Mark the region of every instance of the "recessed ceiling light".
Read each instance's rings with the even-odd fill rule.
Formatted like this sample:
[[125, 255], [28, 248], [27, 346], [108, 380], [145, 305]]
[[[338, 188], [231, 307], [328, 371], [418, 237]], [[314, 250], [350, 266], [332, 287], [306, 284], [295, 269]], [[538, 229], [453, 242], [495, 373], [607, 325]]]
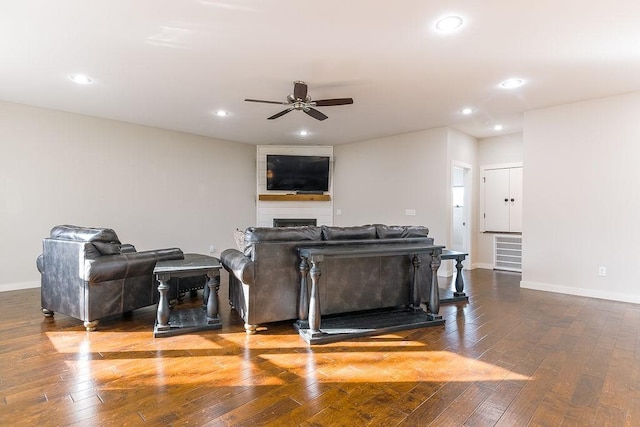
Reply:
[[69, 79], [78, 84], [89, 84], [93, 82], [93, 80], [89, 77], [85, 75], [79, 74], [74, 74], [69, 76]]
[[305, 130], [302, 130], [298, 132], [298, 135], [301, 136], [305, 136], [309, 135], [309, 132]]
[[219, 109], [216, 113], [217, 116], [222, 117], [229, 115], [230, 114], [226, 111], [220, 110]]
[[461, 17], [452, 15], [453, 16], [448, 16], [440, 19], [436, 22], [435, 27], [439, 32], [445, 33], [449, 33], [454, 31], [460, 28], [464, 22]]
[[524, 80], [517, 78], [514, 78], [503, 81], [500, 85], [502, 88], [511, 89], [519, 87], [523, 85], [524, 84]]
[[461, 113], [465, 115], [469, 115], [473, 113], [473, 109], [468, 107], [461, 110]]
[[499, 131], [503, 130], [503, 126], [501, 124], [498, 124], [494, 125], [493, 129], [497, 131]]

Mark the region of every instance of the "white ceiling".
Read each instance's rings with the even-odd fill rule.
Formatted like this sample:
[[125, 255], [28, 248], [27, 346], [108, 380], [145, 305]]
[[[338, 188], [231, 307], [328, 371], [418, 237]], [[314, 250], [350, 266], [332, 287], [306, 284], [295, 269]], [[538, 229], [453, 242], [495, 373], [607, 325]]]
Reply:
[[[332, 0], [314, 1], [292, 0], [220, 1], [206, 0], [4, 0], [0, 9], [0, 100], [15, 102], [254, 144], [338, 144], [450, 125], [477, 138], [521, 131], [523, 111], [640, 90], [640, 1], [636, 0], [454, 0]], [[279, 105], [243, 102], [245, 98], [285, 101], [296, 79], [307, 82], [312, 99], [353, 97], [354, 105], [317, 107], [330, 118], [320, 122], [297, 110], [269, 122], [265, 119], [283, 109]], [[442, 35], [433, 30], [436, 19], [453, 13], [465, 18], [465, 25], [454, 34]], [[511, 77], [523, 78], [527, 84], [513, 91], [499, 88], [500, 82]], [[85, 73], [95, 79], [92, 85], [77, 85], [67, 78], [74, 73]], [[477, 111], [471, 116], [463, 116], [459, 111], [468, 105]], [[304, 128], [311, 134], [303, 139], [295, 133]], [[214, 114], [219, 108], [230, 112], [226, 118]], [[498, 122], [505, 127], [500, 133], [491, 128]]]

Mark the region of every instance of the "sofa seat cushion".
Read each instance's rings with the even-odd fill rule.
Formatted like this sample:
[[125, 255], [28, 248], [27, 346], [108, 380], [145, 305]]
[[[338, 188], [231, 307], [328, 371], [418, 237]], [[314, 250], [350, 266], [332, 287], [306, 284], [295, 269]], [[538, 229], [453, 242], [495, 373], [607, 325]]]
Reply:
[[326, 226], [322, 226], [322, 234], [323, 240], [331, 241], [332, 240], [357, 240], [376, 239], [376, 229], [375, 225], [366, 225], [362, 226], [340, 227]]

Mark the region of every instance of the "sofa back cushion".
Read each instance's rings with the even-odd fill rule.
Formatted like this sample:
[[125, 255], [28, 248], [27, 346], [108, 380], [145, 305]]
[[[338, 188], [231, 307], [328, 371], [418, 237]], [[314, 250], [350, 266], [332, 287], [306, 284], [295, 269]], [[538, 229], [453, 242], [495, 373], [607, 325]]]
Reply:
[[263, 227], [250, 227], [245, 230], [245, 248], [244, 252], [246, 256], [251, 256], [253, 252], [253, 247], [255, 243], [262, 242], [311, 241], [319, 241], [322, 237], [322, 228], [315, 226], [302, 226], [298, 227], [283, 227], [279, 228]]
[[265, 241], [297, 241], [320, 240], [322, 231], [320, 227], [314, 226], [302, 226], [298, 227], [283, 227], [279, 228], [263, 227], [249, 227], [245, 232], [245, 244], [250, 244]]
[[421, 226], [391, 226], [380, 224], [375, 224], [377, 239], [403, 238], [428, 237], [429, 231], [427, 227]]
[[362, 226], [340, 227], [326, 226], [322, 226], [322, 236], [323, 240], [331, 241], [332, 240], [355, 240], [376, 239], [376, 227], [373, 225], [366, 225]]

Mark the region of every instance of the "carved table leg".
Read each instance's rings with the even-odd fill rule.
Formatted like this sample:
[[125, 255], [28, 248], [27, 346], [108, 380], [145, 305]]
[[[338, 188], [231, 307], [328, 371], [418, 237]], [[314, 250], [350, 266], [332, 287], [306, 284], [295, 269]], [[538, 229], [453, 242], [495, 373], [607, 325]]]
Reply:
[[219, 274], [216, 274], [216, 272], [208, 272], [207, 276], [208, 276], [207, 284], [208, 294], [206, 310], [207, 323], [210, 325], [221, 324], [219, 313], [219, 298], [218, 293], [220, 285], [220, 279]]
[[429, 318], [432, 320], [438, 320], [442, 319], [442, 316], [438, 314], [439, 312], [440, 301], [439, 296], [439, 291], [437, 275], [437, 271], [441, 263], [440, 252], [433, 252], [432, 257], [431, 264], [430, 264], [432, 272], [431, 283], [428, 305], [427, 304]]
[[170, 328], [169, 322], [170, 312], [169, 303], [167, 295], [169, 288], [168, 281], [170, 277], [167, 275], [161, 275], [157, 275], [157, 280], [159, 281], [158, 290], [160, 295], [158, 304], [157, 313], [157, 324], [156, 326], [157, 330], [169, 330]]
[[414, 254], [412, 258], [413, 270], [413, 278], [411, 284], [411, 294], [412, 308], [416, 311], [420, 309], [421, 299], [420, 291], [419, 274], [419, 269], [421, 262], [421, 260], [418, 254]]
[[312, 266], [310, 270], [310, 274], [312, 282], [311, 294], [309, 304], [309, 313], [308, 317], [309, 325], [309, 331], [312, 337], [313, 336], [320, 334], [321, 314], [319, 293], [318, 284], [321, 275], [321, 271], [317, 261], [311, 260]]
[[298, 305], [298, 317], [297, 328], [308, 328], [309, 302], [308, 280], [309, 270], [309, 265], [306, 257], [302, 257], [299, 269], [301, 274], [300, 291]]
[[454, 296], [459, 297], [463, 297], [467, 295], [464, 292], [464, 281], [462, 273], [463, 266], [462, 262], [464, 257], [457, 257], [456, 260], [456, 266], [457, 272], [455, 282], [455, 287], [456, 291], [454, 292]]
[[84, 326], [87, 332], [92, 332], [96, 330], [98, 323], [99, 325], [99, 320], [95, 320], [93, 321], [87, 321], [83, 322], [83, 326]]

